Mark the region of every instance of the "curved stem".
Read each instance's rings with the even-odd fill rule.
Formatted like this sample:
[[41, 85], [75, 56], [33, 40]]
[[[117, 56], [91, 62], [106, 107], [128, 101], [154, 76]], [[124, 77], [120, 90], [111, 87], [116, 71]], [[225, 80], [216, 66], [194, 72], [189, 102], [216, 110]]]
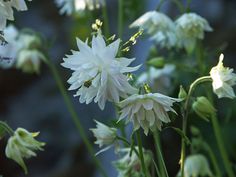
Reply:
[[148, 177], [148, 175], [144, 159], [143, 151], [142, 142], [141, 138], [140, 131], [136, 131], [136, 135], [138, 146], [139, 152], [139, 156], [141, 163], [143, 173], [145, 177]]
[[[186, 99], [184, 107], [183, 119], [182, 126], [182, 130], [184, 135], [186, 135], [187, 123], [188, 116], [189, 112], [188, 108], [189, 106], [189, 102], [192, 95], [197, 85], [198, 85], [203, 82], [211, 81], [212, 80], [210, 76], [204, 76], [195, 80], [190, 86], [188, 94], [186, 98]], [[181, 143], [181, 157], [180, 161], [181, 167], [181, 177], [184, 177], [184, 167], [185, 155], [186, 151], [185, 142], [184, 138], [182, 138]]]
[[[160, 167], [158, 168], [163, 169], [164, 169], [164, 174], [165, 174], [164, 176], [169, 177], [168, 173], [164, 160], [161, 150], [161, 147], [158, 135], [158, 132], [153, 132], [153, 135], [155, 143], [155, 147], [157, 155], [158, 162], [159, 161], [160, 161], [159, 165]], [[162, 171], [161, 174], [163, 177], [163, 173]]]
[[0, 121], [0, 127], [1, 127], [11, 136], [15, 135], [14, 134], [14, 132], [12, 128], [8, 126], [8, 124], [2, 121]]
[[100, 163], [96, 157], [92, 145], [87, 138], [87, 136], [84, 129], [76, 112], [73, 104], [64, 86], [59, 73], [57, 69], [52, 62], [48, 59], [47, 62], [47, 64], [50, 70], [62, 95], [64, 99], [64, 101], [70, 114], [73, 121], [80, 135], [88, 150], [94, 162], [94, 163], [100, 171], [101, 173], [104, 177], [108, 177], [105, 172]]
[[109, 37], [110, 33], [109, 26], [109, 22], [107, 10], [107, 5], [106, 0], [104, 0], [104, 4], [105, 3], [103, 7], [102, 8], [102, 12], [104, 23], [104, 32], [106, 37]]
[[232, 169], [231, 166], [227, 153], [224, 147], [224, 144], [222, 135], [218, 120], [215, 114], [214, 116], [213, 114], [212, 118], [212, 122], [215, 135], [217, 142], [218, 147], [220, 151], [221, 156], [223, 160], [223, 163], [225, 167], [227, 173], [229, 177], [234, 177], [234, 174]]

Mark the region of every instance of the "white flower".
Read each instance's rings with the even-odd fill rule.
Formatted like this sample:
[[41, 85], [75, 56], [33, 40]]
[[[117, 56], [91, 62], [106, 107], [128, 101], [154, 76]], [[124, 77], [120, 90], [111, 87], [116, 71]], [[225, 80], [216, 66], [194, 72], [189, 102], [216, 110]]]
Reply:
[[6, 148], [5, 152], [7, 157], [15, 161], [16, 162], [24, 169], [25, 173], [27, 173], [27, 169], [25, 164], [23, 158], [29, 158], [33, 156], [36, 156], [35, 150], [43, 150], [42, 147], [46, 144], [33, 139], [40, 133], [31, 133], [26, 130], [22, 128], [18, 128], [14, 133], [14, 135], [13, 136], [9, 138]]
[[111, 101], [116, 103], [120, 101], [120, 97], [124, 98], [127, 97], [127, 94], [133, 94], [137, 92], [137, 89], [134, 88], [129, 84], [127, 76], [124, 73], [132, 72], [138, 69], [140, 66], [132, 67], [127, 66], [135, 59], [121, 58], [116, 58], [119, 48], [120, 41], [119, 39], [107, 46], [102, 36], [99, 33], [97, 36], [93, 36], [92, 43], [92, 47], [88, 46], [87, 43], [82, 42], [80, 39], [77, 39], [77, 44], [80, 51], [72, 51], [72, 55], [67, 55], [67, 58], [64, 58], [64, 63], [61, 65], [72, 70], [73, 70], [72, 76], [68, 81], [69, 84], [71, 84], [69, 90], [78, 90], [75, 96], [80, 96], [80, 102], [88, 104], [94, 100], [94, 102], [98, 102], [99, 107], [103, 110], [104, 109], [106, 100]]
[[202, 40], [204, 37], [204, 33], [205, 31], [209, 32], [213, 31], [209, 24], [208, 24], [207, 20], [200, 16], [194, 13], [185, 13], [176, 20], [176, 31], [178, 38], [178, 43], [179, 47], [184, 47], [186, 50], [191, 52], [195, 46], [196, 44], [197, 39], [198, 39]]
[[[209, 164], [207, 160], [203, 155], [199, 154], [194, 154], [196, 155], [191, 155], [186, 158], [184, 165], [184, 176], [187, 177], [193, 177], [206, 176], [213, 177], [213, 175], [210, 169]], [[179, 171], [178, 177], [179, 176], [181, 176]]]
[[[133, 151], [131, 156], [130, 154], [131, 148], [123, 148], [119, 150], [119, 152], [123, 157], [113, 162], [118, 172], [118, 177], [140, 177], [144, 175], [142, 175], [141, 166], [141, 162], [137, 154]], [[147, 168], [150, 166], [152, 158], [152, 156], [150, 152], [143, 149], [144, 161]], [[137, 151], [138, 151], [138, 147], [134, 147]]]
[[0, 45], [0, 58], [1, 56], [0, 63], [0, 67], [6, 69], [12, 67], [15, 61], [17, 54], [18, 50], [19, 50], [17, 41], [17, 37], [19, 33], [17, 29], [14, 26], [10, 25], [4, 30], [4, 37], [7, 42], [5, 45]]
[[236, 85], [236, 74], [232, 72], [235, 71], [231, 68], [225, 67], [223, 65], [223, 60], [224, 56], [225, 55], [221, 54], [219, 60], [218, 65], [212, 68], [210, 72], [210, 75], [213, 81], [212, 84], [214, 93], [218, 96], [218, 98], [226, 97], [231, 98], [235, 98], [235, 94], [233, 89], [232, 86]]
[[127, 122], [132, 121], [134, 125], [134, 130], [140, 129], [140, 125], [144, 130], [144, 132], [147, 136], [150, 128], [153, 131], [155, 131], [157, 127], [160, 131], [162, 126], [162, 122], [166, 123], [170, 122], [169, 116], [168, 116], [167, 112], [170, 111], [176, 113], [172, 107], [174, 102], [182, 101], [179, 99], [172, 98], [158, 93], [149, 93], [147, 94], [141, 95], [135, 94], [120, 102], [119, 105], [122, 108], [121, 113], [119, 120], [123, 119], [127, 117], [128, 118]]
[[170, 48], [176, 45], [175, 25], [174, 23], [169, 17], [162, 13], [155, 11], [150, 11], [148, 12], [147, 12], [135, 21], [130, 25], [131, 28], [136, 27], [140, 27], [138, 28], [143, 29], [151, 36], [150, 39], [154, 41], [162, 47], [165, 47]]
[[[14, 20], [13, 9], [14, 8], [19, 11], [23, 11], [27, 10], [27, 6], [26, 5], [25, 0], [0, 0], [0, 31], [3, 31], [5, 29], [6, 25], [6, 21], [9, 20], [13, 21]], [[30, 1], [32, 0], [28, 0]]]
[[90, 129], [93, 133], [94, 135], [97, 139], [98, 140], [94, 143], [99, 145], [99, 147], [101, 147], [105, 145], [109, 145], [113, 144], [114, 141], [116, 137], [117, 131], [117, 129], [115, 128], [111, 128], [102, 123], [95, 120], [96, 124], [96, 128]]
[[93, 132], [93, 133], [97, 140], [96, 139], [95, 144], [98, 144], [100, 148], [104, 146], [104, 145], [107, 146], [106, 148], [98, 152], [97, 154], [103, 152], [108, 149], [112, 146], [116, 139], [117, 133], [117, 129], [115, 128], [111, 128], [102, 123], [95, 120], [96, 124], [96, 128], [89, 129]]
[[45, 56], [40, 51], [33, 49], [34, 50], [24, 49], [19, 52], [16, 62], [16, 67], [17, 69], [21, 69], [23, 72], [30, 73], [37, 73], [37, 75], [40, 71], [41, 61], [45, 60]]
[[75, 12], [81, 13], [82, 12], [87, 8], [90, 10], [94, 10], [95, 8], [99, 8], [100, 6], [104, 6], [104, 0], [55, 0], [56, 4], [61, 8], [60, 13], [61, 14], [71, 15], [72, 14]]
[[152, 88], [153, 89], [166, 93], [170, 88], [171, 86], [171, 76], [173, 73], [175, 69], [175, 65], [171, 64], [166, 64], [163, 68], [159, 69], [158, 69], [154, 67], [150, 67], [147, 71], [141, 74], [137, 79], [137, 84], [140, 84], [138, 85], [145, 83], [149, 84]]

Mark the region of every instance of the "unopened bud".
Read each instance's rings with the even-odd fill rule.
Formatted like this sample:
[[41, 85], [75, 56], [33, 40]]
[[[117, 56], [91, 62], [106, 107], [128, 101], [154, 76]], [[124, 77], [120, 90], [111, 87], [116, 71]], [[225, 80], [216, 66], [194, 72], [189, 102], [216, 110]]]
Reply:
[[153, 58], [148, 61], [147, 60], [147, 65], [152, 66], [156, 68], [163, 68], [165, 64], [164, 59], [163, 57], [156, 57], [154, 58]]
[[179, 98], [184, 100], [187, 96], [187, 94], [185, 90], [181, 84], [179, 92], [178, 97]]

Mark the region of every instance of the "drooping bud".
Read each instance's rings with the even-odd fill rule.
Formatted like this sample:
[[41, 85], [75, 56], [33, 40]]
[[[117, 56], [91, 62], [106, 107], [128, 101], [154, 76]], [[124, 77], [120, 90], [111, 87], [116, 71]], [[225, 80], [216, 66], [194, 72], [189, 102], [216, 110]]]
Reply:
[[37, 155], [36, 154], [34, 151], [39, 150], [43, 151], [42, 146], [46, 145], [45, 144], [34, 139], [40, 133], [31, 133], [26, 130], [22, 128], [18, 128], [14, 133], [14, 135], [13, 136], [9, 138], [6, 148], [5, 152], [7, 157], [13, 160], [21, 166], [24, 170], [27, 175], [27, 168], [25, 164], [23, 159], [25, 158], [29, 158]]
[[186, 100], [185, 99], [187, 96], [187, 94], [185, 90], [181, 84], [178, 96], [179, 100], [180, 99]]
[[210, 118], [216, 114], [216, 109], [215, 109], [207, 98], [203, 96], [199, 97], [198, 97], [196, 101], [193, 103], [192, 107], [194, 111], [195, 111], [198, 116], [206, 120], [207, 122], [209, 118]]
[[164, 59], [163, 57], [156, 57], [154, 58], [153, 58], [148, 61], [147, 60], [147, 65], [152, 66], [156, 68], [163, 68], [165, 64]]

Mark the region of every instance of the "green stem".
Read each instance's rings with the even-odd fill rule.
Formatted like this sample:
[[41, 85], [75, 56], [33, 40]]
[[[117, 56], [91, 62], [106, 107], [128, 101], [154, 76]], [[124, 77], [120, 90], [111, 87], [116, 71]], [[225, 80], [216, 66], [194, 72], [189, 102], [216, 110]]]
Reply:
[[212, 122], [215, 135], [217, 141], [218, 147], [220, 151], [221, 156], [223, 160], [223, 163], [225, 167], [227, 173], [229, 177], [233, 177], [235, 176], [231, 167], [231, 163], [230, 162], [226, 151], [224, 147], [224, 144], [222, 135], [218, 120], [215, 114], [214, 116], [213, 114], [212, 118]]
[[123, 0], [118, 0], [118, 36], [121, 40], [122, 39], [123, 33]]
[[139, 156], [141, 163], [142, 170], [145, 177], [148, 177], [148, 175], [144, 159], [143, 151], [142, 142], [141, 138], [140, 131], [136, 131], [136, 136], [138, 145], [139, 155]]
[[[190, 86], [190, 88], [187, 96], [186, 99], [185, 103], [184, 108], [182, 127], [183, 134], [186, 135], [187, 123], [188, 116], [189, 112], [189, 103], [191, 96], [192, 95], [194, 90], [195, 90], [196, 86], [203, 82], [211, 81], [212, 80], [210, 76], [204, 76], [195, 80]], [[181, 145], [181, 157], [180, 161], [181, 167], [181, 177], [184, 177], [184, 164], [186, 151], [185, 142], [184, 138], [182, 136]]]
[[87, 136], [84, 129], [76, 112], [73, 104], [64, 86], [59, 73], [56, 67], [50, 60], [47, 60], [47, 62], [49, 69], [50, 69], [53, 76], [61, 93], [63, 97], [68, 110], [75, 125], [78, 131], [90, 154], [95, 164], [100, 171], [101, 173], [104, 177], [108, 177], [105, 172], [97, 158], [96, 159], [95, 155], [92, 144], [91, 144], [87, 138]]
[[[155, 143], [155, 147], [157, 155], [157, 158], [159, 162], [157, 163], [159, 163], [159, 167], [161, 172], [161, 176], [164, 176], [169, 177], [168, 173], [164, 160], [161, 150], [161, 146], [160, 141], [157, 130], [156, 132], [153, 132], [153, 135]], [[164, 168], [164, 173], [163, 171]]]
[[160, 11], [160, 10], [162, 6], [165, 1], [166, 0], [160, 0], [158, 5], [156, 9], [156, 11]]
[[216, 173], [216, 177], [222, 177], [222, 176], [219, 165], [218, 166], [217, 160], [210, 146], [206, 143], [204, 143], [204, 148], [207, 153], [208, 153], [213, 165], [215, 173]]
[[[116, 137], [119, 141], [120, 140], [130, 147], [131, 147], [131, 145], [129, 141], [128, 141], [123, 137], [118, 136]], [[139, 153], [136, 148], [133, 148], [134, 151], [139, 158]]]
[[12, 128], [8, 126], [8, 124], [2, 121], [0, 121], [0, 127], [1, 127], [11, 136], [15, 135], [14, 134], [14, 132]]
[[197, 44], [196, 49], [196, 57], [200, 73], [199, 71], [200, 76], [201, 75], [204, 74], [205, 67], [204, 60], [204, 53], [202, 43], [202, 41], [198, 40], [196, 46]]
[[107, 10], [107, 5], [106, 0], [104, 0], [104, 4], [105, 3], [103, 7], [102, 8], [102, 12], [104, 23], [104, 32], [106, 37], [109, 37], [110, 33], [109, 26], [109, 22]]

